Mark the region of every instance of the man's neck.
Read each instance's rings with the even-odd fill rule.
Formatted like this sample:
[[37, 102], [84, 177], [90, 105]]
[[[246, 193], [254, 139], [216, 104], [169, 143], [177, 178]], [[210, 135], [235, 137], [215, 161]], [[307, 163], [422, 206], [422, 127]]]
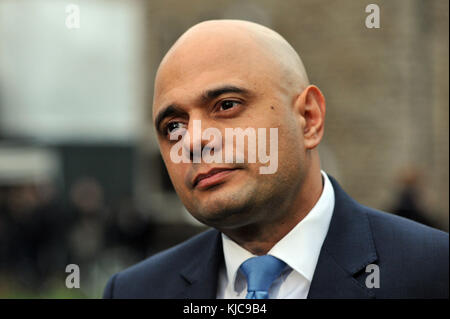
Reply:
[[291, 231], [295, 226], [305, 218], [320, 198], [323, 190], [323, 178], [319, 170], [319, 174], [314, 174], [306, 183], [302, 185], [302, 190], [292, 203], [287, 208], [285, 212], [281, 214], [279, 218], [275, 220], [265, 221], [244, 226], [239, 228], [222, 230], [224, 233], [243, 248], [255, 255], [264, 255], [268, 253], [272, 247]]

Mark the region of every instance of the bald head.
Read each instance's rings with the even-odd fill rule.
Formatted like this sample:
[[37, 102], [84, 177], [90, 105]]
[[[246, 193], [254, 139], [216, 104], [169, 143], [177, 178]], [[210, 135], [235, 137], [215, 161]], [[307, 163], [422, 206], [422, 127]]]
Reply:
[[309, 83], [305, 69], [299, 56], [289, 43], [279, 34], [268, 28], [252, 22], [237, 20], [213, 20], [200, 23], [187, 30], [175, 43], [164, 57], [159, 67], [155, 83], [155, 98], [166, 86], [167, 82], [173, 83], [174, 79], [180, 78], [190, 72], [199, 74], [200, 70], [211, 70], [217, 67], [224, 67], [244, 69], [250, 71], [258, 72], [260, 76], [266, 76], [275, 79], [279, 84], [281, 80], [285, 89], [301, 92]]

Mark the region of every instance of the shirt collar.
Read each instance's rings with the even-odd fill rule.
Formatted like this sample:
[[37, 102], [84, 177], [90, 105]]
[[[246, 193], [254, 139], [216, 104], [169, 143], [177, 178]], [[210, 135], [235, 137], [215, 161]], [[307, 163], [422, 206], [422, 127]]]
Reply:
[[[268, 253], [282, 260], [294, 270], [298, 272], [311, 283], [317, 263], [322, 245], [327, 234], [334, 207], [335, 199], [334, 191], [331, 183], [325, 172], [321, 171], [324, 182], [324, 187], [321, 196], [309, 213], [284, 237], [277, 243], [272, 248]], [[240, 266], [247, 259], [256, 256], [240, 246], [230, 238], [222, 233], [223, 250], [228, 283], [234, 283]]]

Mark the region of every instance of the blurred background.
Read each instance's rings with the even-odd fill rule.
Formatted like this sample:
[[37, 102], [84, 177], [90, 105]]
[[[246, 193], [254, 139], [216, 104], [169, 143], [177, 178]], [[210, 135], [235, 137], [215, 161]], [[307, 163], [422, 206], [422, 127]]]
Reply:
[[[159, 62], [171, 45], [187, 28], [203, 20], [222, 18], [246, 19], [266, 25], [283, 35], [301, 55], [312, 83], [319, 85], [327, 100], [326, 134], [320, 147], [323, 169], [338, 179], [349, 194], [363, 204], [404, 216], [446, 231], [449, 223], [449, 2], [445, 0], [356, 1], [290, 0], [279, 1], [259, 0], [234, 1], [102, 0], [0, 0], [0, 298], [99, 298], [107, 280], [112, 274], [205, 229], [186, 212], [174, 191], [160, 156], [152, 126], [151, 113], [154, 75]], [[67, 264], [79, 264], [81, 277], [80, 288], [68, 289], [65, 284]], [[376, 3], [380, 9], [380, 29], [366, 29], [366, 5]], [[75, 10], [79, 10], [79, 28], [74, 19]]]

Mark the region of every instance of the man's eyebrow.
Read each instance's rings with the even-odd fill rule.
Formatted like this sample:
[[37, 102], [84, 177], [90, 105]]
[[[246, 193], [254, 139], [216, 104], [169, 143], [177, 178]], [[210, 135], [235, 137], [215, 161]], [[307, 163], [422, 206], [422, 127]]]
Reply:
[[205, 91], [202, 95], [202, 100], [207, 101], [216, 98], [221, 95], [223, 94], [230, 93], [237, 93], [245, 95], [250, 95], [250, 91], [244, 88], [230, 85], [226, 85], [217, 88]]
[[[230, 93], [237, 93], [249, 96], [252, 95], [250, 91], [244, 88], [236, 86], [230, 85], [226, 85], [205, 91], [201, 96], [201, 99], [205, 102], [213, 99], [218, 97], [223, 94]], [[155, 119], [155, 126], [158, 131], [161, 123], [165, 118], [175, 114], [179, 114], [184, 113], [180, 109], [176, 104], [170, 104], [158, 113]]]
[[182, 112], [177, 105], [173, 104], [170, 104], [157, 114], [155, 121], [155, 126], [158, 131], [159, 129], [159, 127], [164, 118], [168, 117], [173, 115], [182, 113]]

